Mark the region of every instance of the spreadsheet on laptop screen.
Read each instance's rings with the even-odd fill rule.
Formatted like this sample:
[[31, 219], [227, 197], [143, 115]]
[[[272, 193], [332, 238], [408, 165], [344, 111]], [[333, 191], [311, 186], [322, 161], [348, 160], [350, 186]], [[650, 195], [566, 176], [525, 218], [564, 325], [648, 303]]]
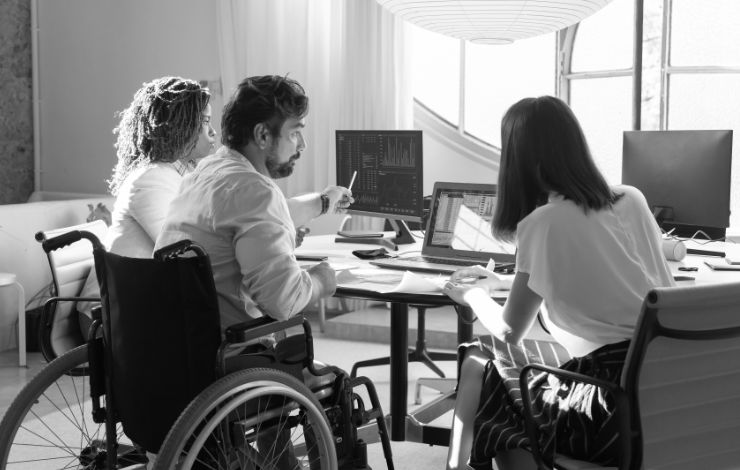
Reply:
[[491, 232], [491, 226], [496, 200], [495, 194], [483, 191], [449, 190], [444, 190], [437, 199], [438, 206], [435, 212], [435, 217], [430, 228], [432, 232], [429, 242], [430, 246], [441, 248], [445, 247], [459, 250], [476, 252], [515, 253], [515, 246], [502, 242], [494, 238]]

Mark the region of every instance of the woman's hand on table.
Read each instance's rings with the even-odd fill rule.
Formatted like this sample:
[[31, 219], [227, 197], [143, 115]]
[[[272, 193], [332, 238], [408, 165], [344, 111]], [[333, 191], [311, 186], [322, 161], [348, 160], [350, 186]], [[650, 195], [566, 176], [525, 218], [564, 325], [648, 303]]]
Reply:
[[498, 290], [510, 290], [512, 282], [510, 279], [503, 279], [492, 271], [480, 266], [474, 266], [459, 269], [450, 276], [450, 280], [443, 286], [443, 292], [456, 302], [462, 305], [468, 305], [466, 298], [472, 292], [479, 290], [490, 296], [493, 291]]

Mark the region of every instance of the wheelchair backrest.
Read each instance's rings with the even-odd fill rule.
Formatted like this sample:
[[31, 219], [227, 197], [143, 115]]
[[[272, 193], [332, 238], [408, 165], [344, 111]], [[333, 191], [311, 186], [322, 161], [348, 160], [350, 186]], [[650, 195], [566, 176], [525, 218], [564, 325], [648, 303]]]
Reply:
[[173, 423], [188, 403], [216, 378], [216, 355], [221, 339], [218, 303], [209, 258], [204, 254], [157, 259], [127, 258], [95, 249], [95, 264], [101, 291], [101, 301], [103, 308], [103, 333], [106, 346], [106, 370], [112, 393], [106, 402], [112, 403], [127, 436], [150, 452], [156, 452]]

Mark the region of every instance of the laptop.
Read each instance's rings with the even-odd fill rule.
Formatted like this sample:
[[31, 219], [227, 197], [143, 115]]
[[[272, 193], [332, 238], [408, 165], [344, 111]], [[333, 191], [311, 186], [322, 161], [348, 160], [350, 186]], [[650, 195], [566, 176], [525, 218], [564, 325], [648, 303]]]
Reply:
[[463, 267], [477, 265], [486, 266], [492, 258], [496, 262], [496, 272], [510, 273], [514, 271], [516, 248], [514, 244], [502, 242], [494, 238], [491, 233], [491, 226], [496, 200], [496, 184], [482, 184], [438, 182], [434, 185], [429, 217], [422, 247], [421, 255], [378, 259], [369, 263], [384, 268], [444, 274], [449, 274]]

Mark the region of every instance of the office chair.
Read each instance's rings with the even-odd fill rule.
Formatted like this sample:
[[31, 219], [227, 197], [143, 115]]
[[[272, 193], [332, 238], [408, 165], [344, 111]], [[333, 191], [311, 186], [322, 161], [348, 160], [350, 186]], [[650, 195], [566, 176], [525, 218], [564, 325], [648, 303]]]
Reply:
[[[617, 417], [620, 428], [620, 456], [619, 469], [669, 469], [676, 470], [701, 468], [716, 470], [737, 468], [740, 461], [740, 327], [740, 283], [657, 288], [648, 293], [627, 355], [620, 383], [616, 385], [554, 368], [532, 364], [523, 368], [520, 379], [529, 442], [539, 443], [537, 430], [533, 420], [530, 395], [526, 385], [530, 372], [545, 371], [565, 378], [598, 385], [610, 391], [617, 402]], [[572, 469], [600, 467], [558, 454], [554, 457], [555, 468]], [[531, 451], [539, 469], [552, 468], [552, 459], [535, 446]]]
[[[39, 337], [40, 350], [45, 359], [49, 362], [66, 352], [84, 344], [87, 336], [87, 328], [90, 322], [87, 318], [81, 318], [76, 309], [77, 302], [85, 300], [97, 302], [98, 298], [80, 298], [80, 294], [93, 264], [92, 248], [88, 240], [81, 240], [61, 249], [46, 252], [52, 276], [52, 297], [46, 301], [40, 322]], [[91, 222], [78, 225], [37, 232], [35, 237], [43, 246], [44, 241], [74, 230], [89, 231], [101, 240], [107, 231], [107, 226], [101, 219]]]

